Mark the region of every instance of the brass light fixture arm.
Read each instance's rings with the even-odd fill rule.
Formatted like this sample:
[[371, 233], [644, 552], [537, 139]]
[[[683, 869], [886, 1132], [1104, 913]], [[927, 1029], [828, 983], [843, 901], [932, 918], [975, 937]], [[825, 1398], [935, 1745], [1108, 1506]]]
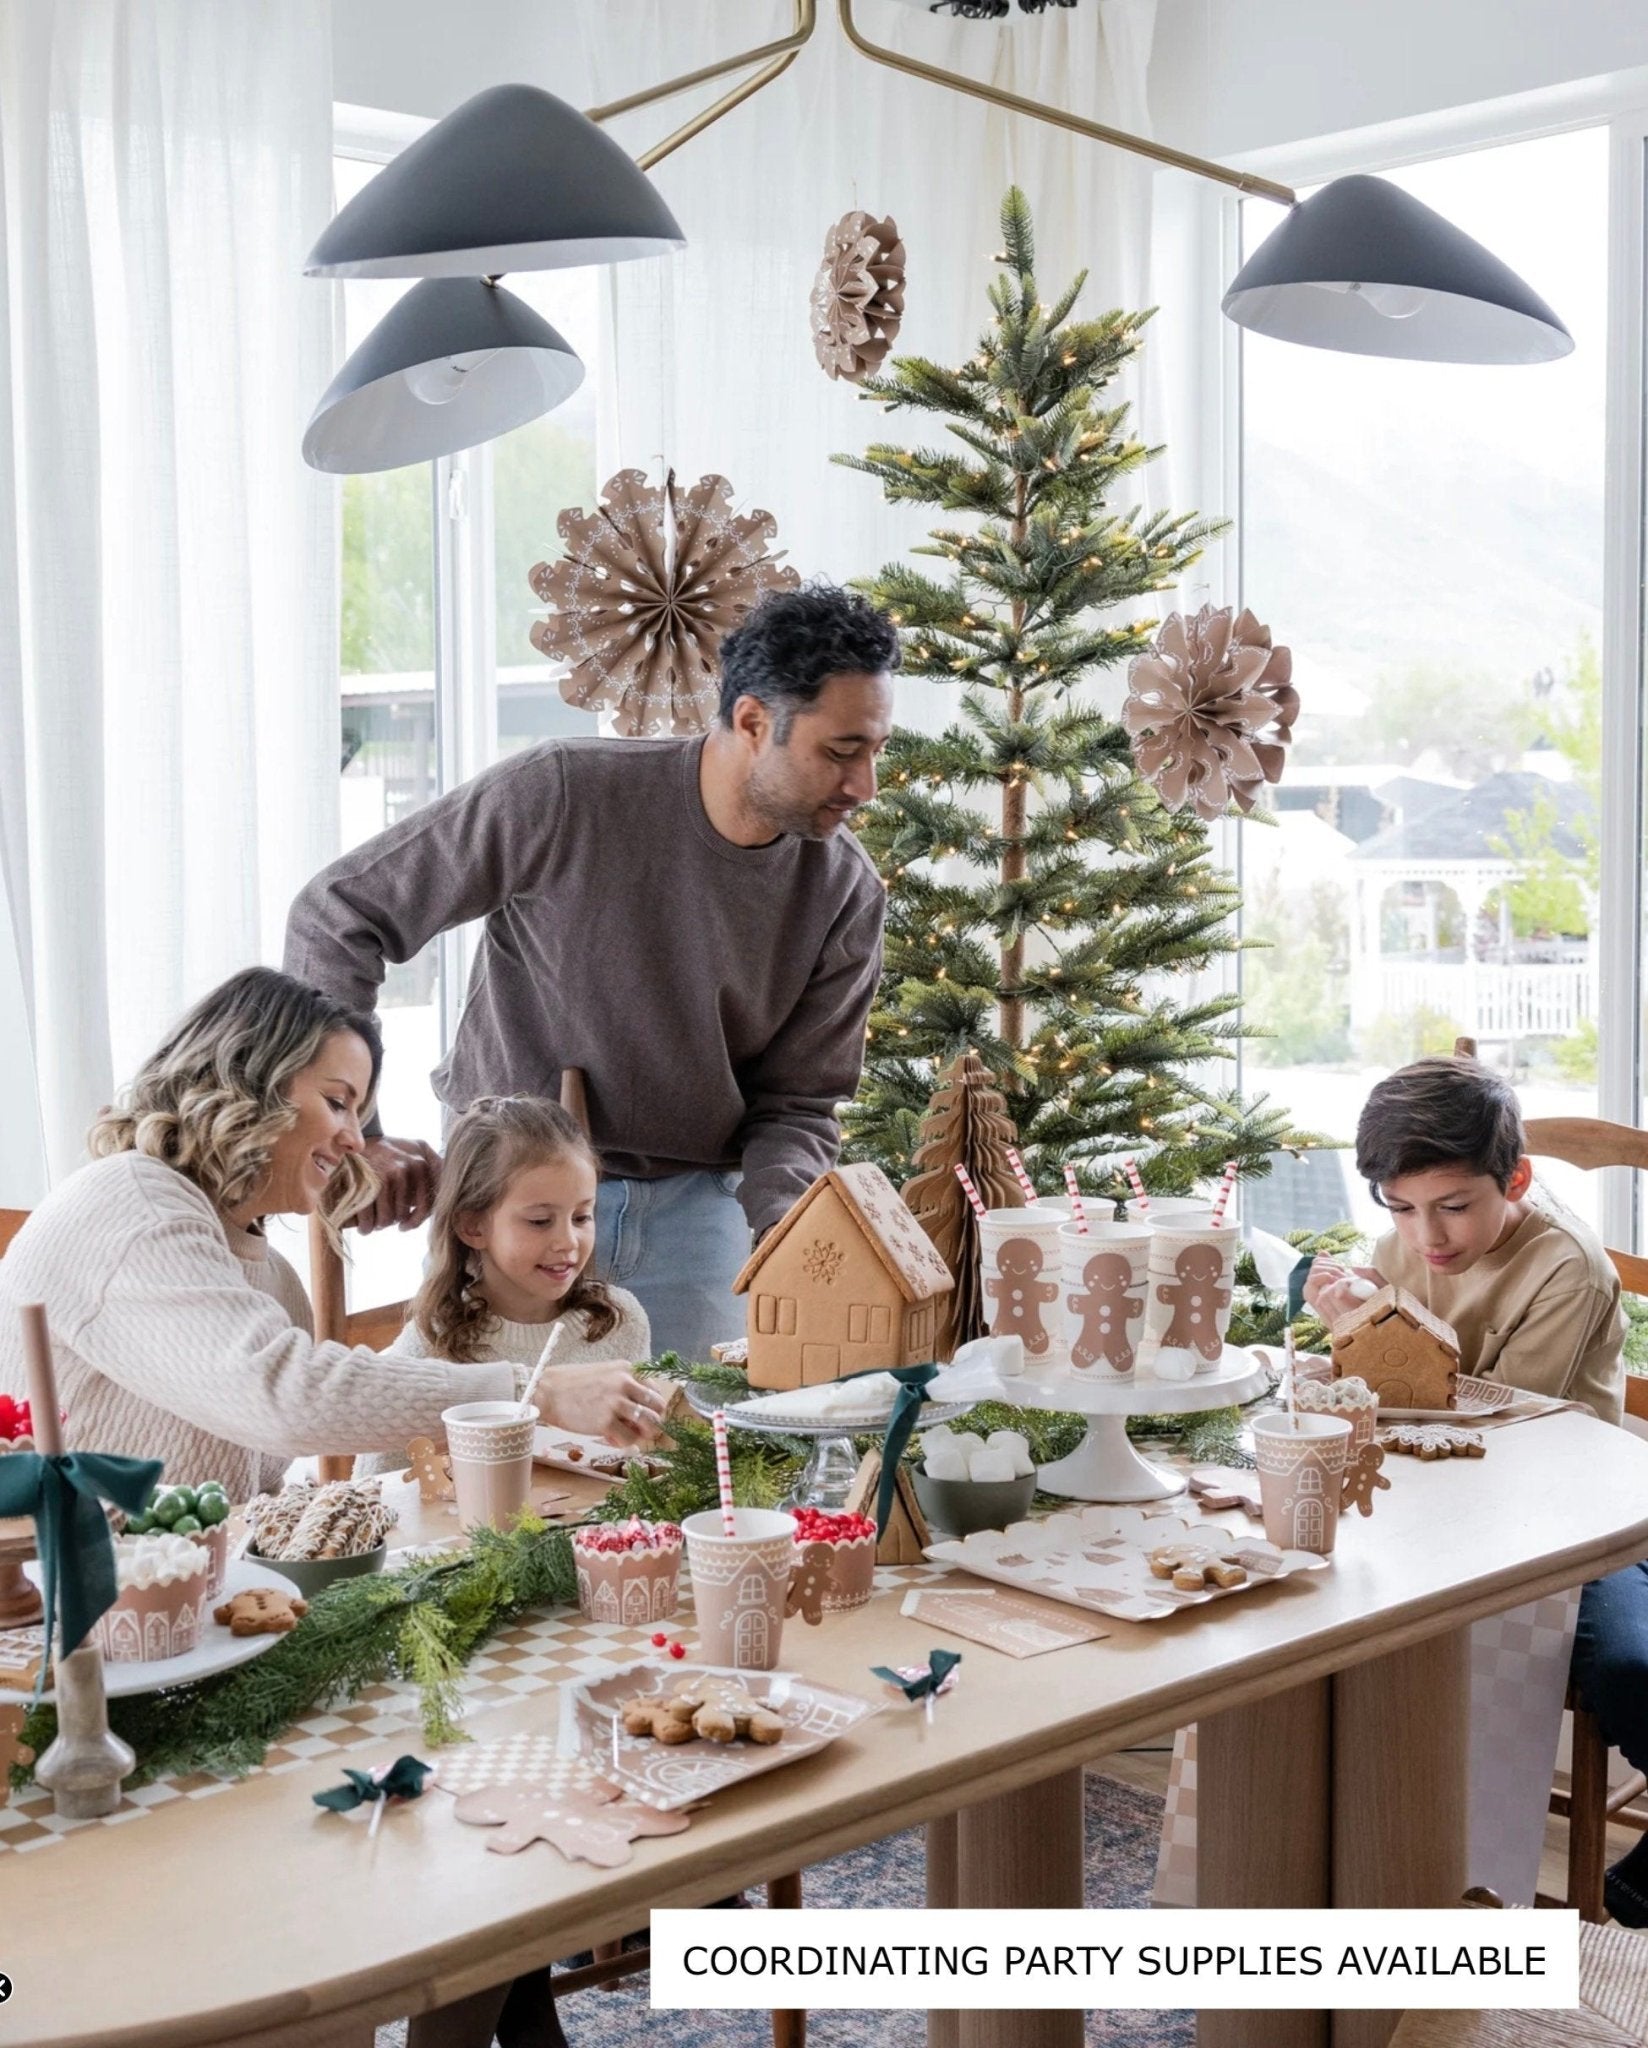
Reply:
[[966, 76], [937, 67], [871, 42], [860, 30], [854, 18], [852, 0], [837, 0], [841, 27], [853, 46], [873, 61], [927, 81], [1098, 141], [1231, 186], [1244, 194], [1268, 198], [1286, 206], [1297, 204], [1297, 194], [1290, 188], [1250, 173], [1242, 172], [1033, 101]]
[[754, 63], [761, 67], [635, 160], [646, 171], [782, 74], [816, 30], [818, 0], [794, 0], [794, 25], [789, 35], [706, 66], [695, 71], [586, 111], [587, 118], [597, 123], [662, 100]]

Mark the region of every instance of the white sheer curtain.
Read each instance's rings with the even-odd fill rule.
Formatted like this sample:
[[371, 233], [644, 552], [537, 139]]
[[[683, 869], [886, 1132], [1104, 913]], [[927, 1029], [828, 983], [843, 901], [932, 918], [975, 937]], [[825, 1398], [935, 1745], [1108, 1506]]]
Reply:
[[[47, 1161], [54, 1177], [77, 1163], [87, 1121], [179, 1008], [233, 968], [278, 953], [290, 893], [336, 846], [335, 494], [300, 463], [301, 426], [333, 363], [332, 292], [300, 277], [302, 255], [331, 212], [331, 20], [327, 1], [29, 0], [0, 8], [0, 854], [23, 1008], [31, 1029]], [[27, 1106], [26, 1077], [9, 1057], [0, 1083], [0, 1120]]]
[[[914, 415], [887, 415], [861, 401], [853, 385], [828, 381], [812, 356], [806, 304], [828, 225], [851, 207], [894, 216], [908, 248], [907, 315], [894, 351], [960, 361], [986, 324], [1001, 195], [1011, 181], [1023, 186], [1038, 221], [1038, 276], [1052, 294], [1080, 267], [1091, 271], [1082, 310], [1147, 305], [1152, 167], [1140, 159], [874, 65], [848, 45], [826, 0], [814, 38], [785, 75], [658, 166], [653, 175], [685, 228], [690, 247], [672, 260], [616, 266], [608, 275], [610, 398], [602, 423], [602, 471], [668, 462], [690, 480], [706, 469], [727, 474], [741, 503], [771, 510], [791, 560], [805, 575], [860, 576], [920, 538], [931, 518], [919, 509], [886, 507], [873, 480], [830, 464], [831, 454], [923, 434]], [[860, 25], [874, 40], [1134, 132], [1148, 132], [1145, 87], [1156, 0], [1092, 0], [1004, 25], [918, 15], [884, 0], [862, 0]], [[609, 9], [585, 10], [586, 58], [597, 102], [666, 78], [768, 37], [785, 11], [766, 0], [689, 7], [672, 0], [626, 5], [621, 40]], [[713, 96], [706, 89], [614, 122], [612, 131], [637, 153]], [[1129, 387], [1149, 411], [1149, 384]]]

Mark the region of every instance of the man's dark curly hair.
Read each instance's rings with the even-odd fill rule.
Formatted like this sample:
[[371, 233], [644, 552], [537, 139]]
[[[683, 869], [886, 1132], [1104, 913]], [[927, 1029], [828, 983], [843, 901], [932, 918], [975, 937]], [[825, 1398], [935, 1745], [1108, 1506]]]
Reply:
[[901, 663], [898, 636], [886, 617], [861, 595], [828, 583], [815, 581], [797, 590], [768, 594], [720, 645], [722, 672], [719, 720], [729, 726], [737, 698], [747, 695], [759, 699], [771, 711], [777, 743], [786, 744], [794, 713], [812, 704], [832, 675], [895, 672]]

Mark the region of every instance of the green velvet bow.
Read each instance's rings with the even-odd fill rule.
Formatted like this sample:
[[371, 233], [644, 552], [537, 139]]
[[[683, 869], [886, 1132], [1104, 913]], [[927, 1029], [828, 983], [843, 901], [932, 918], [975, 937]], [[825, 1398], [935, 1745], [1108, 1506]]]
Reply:
[[35, 1522], [44, 1609], [43, 1649], [36, 1696], [43, 1690], [51, 1660], [54, 1629], [60, 1617], [64, 1656], [79, 1646], [101, 1614], [115, 1603], [118, 1591], [112, 1536], [101, 1502], [107, 1501], [136, 1514], [143, 1506], [162, 1473], [162, 1462], [90, 1452], [51, 1455], [15, 1452], [0, 1458], [0, 1516], [31, 1516]]
[[343, 1774], [348, 1783], [311, 1795], [316, 1805], [343, 1814], [371, 1801], [399, 1799], [408, 1800], [419, 1797], [433, 1767], [408, 1754], [402, 1756], [380, 1773], [371, 1773], [345, 1767]]
[[899, 1382], [899, 1391], [885, 1431], [876, 1515], [878, 1540], [884, 1534], [896, 1487], [898, 1467], [915, 1426], [921, 1406], [928, 1400], [927, 1386], [941, 1369], [935, 1362], [893, 1369], [892, 1377]]
[[929, 1653], [927, 1670], [908, 1680], [890, 1667], [872, 1667], [872, 1674], [900, 1689], [908, 1700], [915, 1702], [929, 1696], [936, 1696], [946, 1679], [962, 1660], [960, 1653], [937, 1647]]

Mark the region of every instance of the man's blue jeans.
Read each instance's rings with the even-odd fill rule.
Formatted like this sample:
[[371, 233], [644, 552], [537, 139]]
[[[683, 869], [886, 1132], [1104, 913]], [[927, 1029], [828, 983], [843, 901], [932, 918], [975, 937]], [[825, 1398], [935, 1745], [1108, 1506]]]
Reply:
[[[1618, 1748], [1635, 1770], [1648, 1770], [1648, 1563], [1638, 1563], [1583, 1586], [1575, 1634], [1570, 1676], [1587, 1708], [1595, 1715], [1610, 1746]], [[1630, 1927], [1648, 1927], [1648, 1835], [1608, 1872], [1605, 1887], [1606, 1904], [1615, 1919]]]
[[648, 1314], [654, 1354], [673, 1349], [688, 1361], [708, 1360], [710, 1346], [744, 1335], [744, 1301], [731, 1293], [732, 1281], [750, 1253], [751, 1233], [735, 1193], [741, 1176], [735, 1172], [693, 1171], [651, 1180], [612, 1178], [601, 1181], [597, 1203], [597, 1238], [594, 1269], [601, 1277], [636, 1294]]

